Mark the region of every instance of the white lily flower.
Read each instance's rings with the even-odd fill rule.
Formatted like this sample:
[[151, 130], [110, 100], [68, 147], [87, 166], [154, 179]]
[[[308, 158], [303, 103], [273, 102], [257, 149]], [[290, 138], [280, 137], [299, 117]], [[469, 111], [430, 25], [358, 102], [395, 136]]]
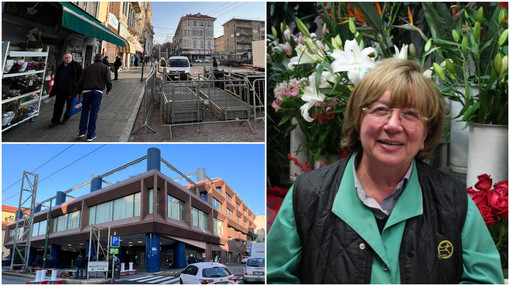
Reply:
[[320, 58], [316, 55], [310, 53], [305, 45], [299, 44], [296, 48], [297, 56], [294, 57], [290, 59], [289, 66], [290, 69], [293, 69], [294, 66], [299, 64], [314, 63], [318, 62]]
[[407, 60], [408, 56], [408, 50], [409, 46], [406, 44], [404, 44], [401, 51], [399, 51], [398, 47], [395, 45], [394, 44], [395, 52], [394, 58], [403, 59]]
[[377, 52], [374, 48], [370, 47], [361, 50], [356, 40], [346, 40], [344, 47], [344, 51], [342, 51], [335, 49], [331, 55], [335, 59], [331, 65], [334, 72], [338, 72], [347, 71], [349, 78], [354, 85], [357, 85], [361, 80], [371, 69], [375, 68], [376, 64], [375, 59], [369, 56], [372, 55], [376, 56]]
[[[336, 80], [336, 76], [333, 74], [327, 71], [323, 71], [319, 85], [320, 88], [324, 88], [331, 87], [330, 81], [331, 82], [335, 82]], [[314, 74], [315, 76], [315, 73]]]
[[302, 100], [306, 102], [305, 104], [300, 107], [301, 113], [303, 117], [306, 121], [311, 122], [313, 121], [313, 117], [312, 119], [309, 114], [309, 109], [315, 105], [315, 103], [319, 102], [323, 102], [326, 97], [326, 96], [316, 89], [315, 80], [315, 75], [311, 75], [308, 79], [309, 83], [309, 85], [305, 87], [304, 88], [304, 92], [301, 98]]

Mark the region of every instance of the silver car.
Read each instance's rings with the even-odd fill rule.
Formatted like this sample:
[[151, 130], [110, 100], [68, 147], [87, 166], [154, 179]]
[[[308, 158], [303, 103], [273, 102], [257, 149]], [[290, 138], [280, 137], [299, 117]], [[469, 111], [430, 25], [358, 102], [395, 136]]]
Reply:
[[257, 282], [265, 283], [265, 258], [263, 257], [251, 257], [247, 259], [246, 265], [244, 271], [244, 283]]

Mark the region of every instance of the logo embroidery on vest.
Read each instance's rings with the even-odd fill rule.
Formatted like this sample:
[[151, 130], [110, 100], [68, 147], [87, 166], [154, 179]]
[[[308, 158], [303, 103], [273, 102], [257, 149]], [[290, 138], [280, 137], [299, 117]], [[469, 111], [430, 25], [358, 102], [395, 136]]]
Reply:
[[438, 259], [447, 259], [451, 257], [453, 253], [454, 249], [453, 245], [450, 241], [446, 240], [442, 240], [438, 245], [437, 252], [438, 250]]

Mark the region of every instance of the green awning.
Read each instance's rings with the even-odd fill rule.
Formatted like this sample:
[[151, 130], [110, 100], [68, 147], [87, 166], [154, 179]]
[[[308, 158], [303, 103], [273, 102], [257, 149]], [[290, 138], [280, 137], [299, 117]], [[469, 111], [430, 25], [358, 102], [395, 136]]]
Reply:
[[63, 6], [62, 25], [64, 27], [82, 34], [95, 38], [106, 41], [121, 47], [125, 47], [125, 40], [121, 37], [113, 32], [103, 25], [96, 19], [70, 2], [58, 2]]

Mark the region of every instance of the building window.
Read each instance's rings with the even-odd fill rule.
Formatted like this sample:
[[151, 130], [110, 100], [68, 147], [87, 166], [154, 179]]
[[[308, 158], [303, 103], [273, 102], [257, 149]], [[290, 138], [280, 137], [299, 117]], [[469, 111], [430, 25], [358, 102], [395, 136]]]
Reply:
[[111, 201], [105, 202], [101, 204], [96, 205], [89, 208], [89, 225], [99, 224], [100, 223], [132, 217], [138, 216], [140, 215], [141, 193], [136, 193]]
[[[66, 230], [70, 229], [77, 228], [80, 226], [80, 218], [81, 210], [80, 210], [63, 215], [54, 218], [53, 227], [53, 232], [63, 231]], [[45, 225], [44, 228], [43, 232], [45, 233], [45, 227], [46, 229]], [[40, 229], [38, 233], [41, 233]]]
[[208, 196], [206, 192], [204, 192], [200, 194], [201, 198], [205, 201], [208, 201]]
[[196, 30], [192, 30], [192, 36], [197, 36], [197, 31]]
[[227, 213], [228, 217], [233, 218], [233, 211], [228, 208], [227, 209]]
[[207, 231], [207, 227], [208, 215], [204, 212], [192, 207], [192, 224], [195, 226], [197, 226], [202, 229], [206, 231]]
[[214, 227], [214, 231], [217, 235], [218, 234], [222, 235], [223, 233], [223, 223], [222, 221], [215, 218], [213, 220]]
[[227, 192], [226, 197], [228, 201], [232, 201], [232, 198]]
[[193, 44], [192, 48], [196, 48], [196, 40], [193, 40]]
[[240, 223], [240, 217], [236, 216], [237, 222], [238, 223]]
[[222, 203], [220, 202], [215, 198], [213, 198], [213, 207], [214, 207], [220, 211], [222, 211]]
[[168, 196], [168, 217], [169, 217], [176, 220], [183, 221], [184, 221], [184, 202], [171, 196]]
[[193, 21], [193, 26], [197, 26], [197, 21]]
[[243, 209], [243, 214], [246, 215], [246, 209]]
[[216, 187], [216, 191], [220, 193], [222, 192], [222, 187]]
[[239, 210], [240, 210], [240, 206], [237, 202], [236, 204], [236, 209]]
[[[150, 188], [149, 191], [149, 209], [148, 213], [150, 214], [154, 212], [154, 203], [153, 188]], [[156, 198], [156, 213], [159, 213], [159, 189], [157, 189]]]

